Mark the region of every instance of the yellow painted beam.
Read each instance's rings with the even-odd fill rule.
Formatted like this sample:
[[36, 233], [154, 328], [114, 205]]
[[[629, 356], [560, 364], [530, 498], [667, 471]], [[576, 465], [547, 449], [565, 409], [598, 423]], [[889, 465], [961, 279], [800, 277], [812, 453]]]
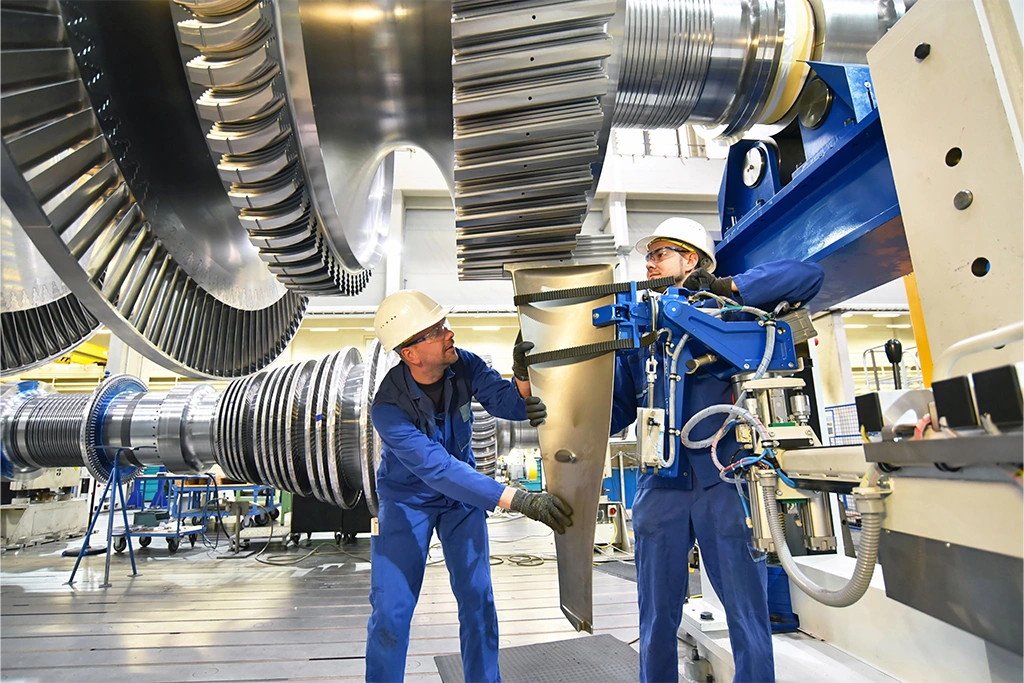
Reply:
[[932, 382], [933, 365], [918, 288], [914, 272], [903, 277], [908, 300], [910, 315], [919, 357], [925, 387], [930, 387]]

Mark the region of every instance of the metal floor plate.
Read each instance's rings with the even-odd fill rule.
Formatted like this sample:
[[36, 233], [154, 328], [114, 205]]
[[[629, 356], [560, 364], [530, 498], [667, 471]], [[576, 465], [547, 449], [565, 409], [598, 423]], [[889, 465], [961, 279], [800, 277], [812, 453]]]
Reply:
[[[580, 681], [634, 681], [639, 679], [639, 657], [637, 652], [623, 642], [608, 634], [504, 649], [499, 651], [499, 664], [502, 680], [508, 683], [576, 683]], [[438, 671], [444, 683], [465, 683], [460, 655], [435, 656]]]

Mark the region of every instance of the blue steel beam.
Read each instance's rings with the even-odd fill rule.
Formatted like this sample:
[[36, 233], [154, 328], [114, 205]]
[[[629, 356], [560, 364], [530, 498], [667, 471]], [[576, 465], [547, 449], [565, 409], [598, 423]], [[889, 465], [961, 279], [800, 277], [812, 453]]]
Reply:
[[[717, 250], [718, 273], [738, 273], [765, 262], [788, 259], [816, 262], [827, 272], [823, 289], [811, 303], [812, 310], [824, 309], [911, 272], [911, 262], [890, 165], [877, 109], [854, 111], [840, 98], [835, 99], [825, 127], [814, 132], [801, 129], [806, 138], [815, 138], [816, 151], [795, 174], [791, 182], [767, 201], [748, 211], [734, 226], [726, 228]], [[720, 211], [724, 216], [736, 201], [736, 175], [742, 167], [730, 164], [723, 179]], [[864, 89], [870, 91], [870, 81], [864, 81]]]

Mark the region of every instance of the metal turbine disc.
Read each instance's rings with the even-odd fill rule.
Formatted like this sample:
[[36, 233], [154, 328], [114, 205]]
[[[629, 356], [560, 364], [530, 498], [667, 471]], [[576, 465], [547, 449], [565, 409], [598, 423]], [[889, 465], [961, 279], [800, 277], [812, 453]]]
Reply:
[[[3, 200], [55, 273], [92, 315], [133, 348], [151, 360], [180, 374], [209, 378], [247, 374], [268, 363], [293, 335], [307, 303], [302, 296], [280, 292], [270, 301], [243, 308], [224, 300], [228, 296], [195, 278], [197, 261], [179, 260], [178, 245], [147, 212], [146, 203], [153, 186], [148, 184], [141, 204], [132, 185], [140, 179], [141, 170], [133, 166], [125, 179], [121, 164], [134, 161], [122, 154], [118, 140], [107, 140], [111, 114], [121, 101], [103, 89], [113, 80], [91, 61], [101, 51], [86, 34], [92, 25], [79, 16], [69, 29], [54, 5], [1, 7], [3, 25], [20, 28], [5, 39], [2, 105], [5, 115], [0, 130], [4, 140], [0, 178]], [[264, 337], [237, 349], [232, 340], [254, 338], [260, 329]], [[61, 10], [73, 12], [98, 5], [65, 3]], [[92, 97], [105, 97], [104, 106], [93, 110]], [[23, 346], [29, 343], [23, 334], [14, 337]], [[269, 358], [257, 350], [273, 351]]]
[[309, 474], [305, 466], [305, 445], [303, 425], [307, 422], [306, 417], [308, 391], [318, 362], [311, 360], [301, 364], [288, 394], [288, 403], [285, 412], [286, 462], [288, 472], [294, 486], [293, 491], [303, 496], [311, 496], [312, 490]]
[[308, 387], [307, 392], [304, 441], [306, 445], [306, 466], [314, 496], [323, 503], [336, 504], [330, 493], [327, 471], [324, 465], [325, 435], [325, 417], [323, 413], [323, 407], [329, 379], [338, 360], [340, 352], [335, 352], [321, 359], [314, 368], [313, 377]]
[[[80, 441], [83, 460], [96, 482], [109, 480], [113, 473], [113, 458], [118, 457], [118, 453], [109, 453], [104, 450], [102, 437], [103, 417], [111, 401], [120, 394], [145, 392], [149, 389], [142, 381], [133, 376], [125, 374], [111, 375], [93, 392], [86, 405], [80, 432]], [[132, 480], [142, 472], [141, 468], [128, 466], [120, 469], [120, 479], [122, 483]]]
[[354, 489], [349, 486], [344, 478], [343, 463], [344, 454], [341, 430], [343, 422], [343, 391], [346, 379], [351, 371], [362, 360], [359, 351], [353, 347], [349, 347], [339, 352], [339, 358], [330, 377], [323, 408], [326, 423], [324, 433], [326, 446], [324, 454], [331, 484], [331, 492], [336, 504], [345, 509], [350, 509], [359, 503], [362, 493], [361, 485]]

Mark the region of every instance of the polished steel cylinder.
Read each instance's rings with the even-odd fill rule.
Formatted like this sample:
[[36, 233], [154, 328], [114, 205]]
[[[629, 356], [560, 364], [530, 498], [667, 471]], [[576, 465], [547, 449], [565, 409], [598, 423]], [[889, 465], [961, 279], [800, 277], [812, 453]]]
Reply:
[[708, 127], [708, 134], [735, 140], [756, 124], [784, 124], [793, 118], [794, 105], [810, 73], [805, 61], [816, 60], [865, 65], [867, 52], [906, 10], [901, 0], [628, 0], [613, 126], [648, 129], [679, 127], [687, 123]]
[[836, 541], [831, 513], [829, 505], [828, 494], [823, 492], [815, 492], [805, 503], [800, 506], [800, 517], [805, 547], [810, 550], [817, 551], [824, 551], [833, 550], [836, 546]]
[[6, 426], [9, 432], [3, 435], [8, 455], [16, 466], [41, 468], [50, 467], [80, 467], [83, 463], [81, 441], [82, 425], [84, 412], [90, 399], [90, 395], [62, 395], [54, 394], [33, 397], [23, 403]]
[[807, 395], [803, 394], [795, 394], [790, 396], [789, 400], [791, 413], [795, 421], [799, 424], [803, 425], [807, 424], [811, 414], [811, 410], [810, 401]]

